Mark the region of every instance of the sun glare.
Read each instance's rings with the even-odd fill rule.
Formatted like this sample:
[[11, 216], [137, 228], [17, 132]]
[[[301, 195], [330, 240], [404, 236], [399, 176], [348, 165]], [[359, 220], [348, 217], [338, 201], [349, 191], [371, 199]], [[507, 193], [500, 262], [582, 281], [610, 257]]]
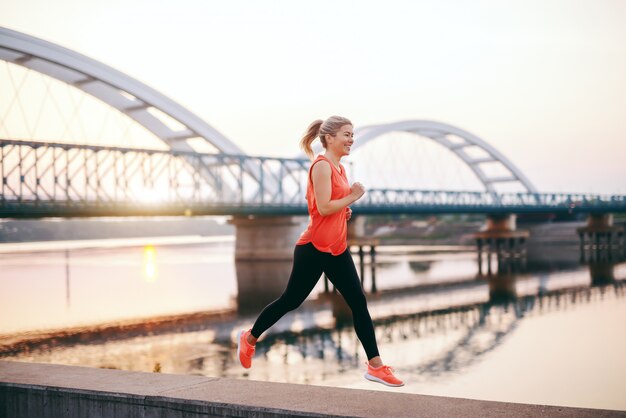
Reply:
[[146, 282], [155, 282], [157, 274], [157, 270], [155, 258], [156, 258], [156, 253], [155, 249], [152, 245], [144, 246], [144, 278]]

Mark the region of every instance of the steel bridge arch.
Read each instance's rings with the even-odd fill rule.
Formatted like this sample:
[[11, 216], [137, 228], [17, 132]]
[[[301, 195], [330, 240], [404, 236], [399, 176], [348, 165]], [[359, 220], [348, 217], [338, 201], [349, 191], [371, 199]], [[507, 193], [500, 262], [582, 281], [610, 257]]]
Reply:
[[[351, 148], [355, 149], [364, 145], [382, 135], [391, 132], [409, 132], [430, 139], [447, 148], [461, 159], [475, 174], [485, 187], [487, 191], [494, 195], [497, 193], [493, 184], [509, 182], [519, 182], [530, 193], [538, 193], [536, 188], [516, 166], [494, 147], [475, 135], [457, 127], [447, 124], [433, 121], [421, 120], [408, 120], [390, 123], [358, 127], [354, 131], [356, 141]], [[489, 177], [479, 166], [484, 163], [499, 162], [509, 171], [510, 176], [504, 177]], [[488, 157], [474, 158], [465, 153], [464, 148], [477, 146], [487, 153]], [[464, 142], [455, 142], [448, 139], [448, 134], [461, 138]]]
[[[2, 27], [0, 27], [0, 59], [39, 72], [77, 88], [111, 106], [131, 118], [151, 132], [174, 151], [195, 151], [185, 140], [198, 137], [207, 141], [223, 153], [232, 154], [245, 154], [239, 147], [214, 128], [187, 109], [159, 92], [139, 81], [102, 63], [71, 50], [41, 39]], [[173, 130], [157, 117], [149, 112], [152, 107], [181, 124], [184, 128], [180, 130]]]

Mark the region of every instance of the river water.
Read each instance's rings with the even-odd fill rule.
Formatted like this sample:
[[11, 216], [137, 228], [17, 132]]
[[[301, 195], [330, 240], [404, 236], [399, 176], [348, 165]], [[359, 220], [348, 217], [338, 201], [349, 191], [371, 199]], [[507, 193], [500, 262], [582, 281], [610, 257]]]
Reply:
[[5, 359], [145, 371], [153, 371], [380, 390], [492, 400], [626, 410], [626, 266], [623, 251], [591, 257], [576, 247], [529, 248], [528, 256], [507, 261], [482, 258], [480, 263], [472, 247], [414, 246], [379, 246], [375, 264], [376, 293], [372, 293], [372, 272], [369, 257], [365, 257], [364, 284], [382, 358], [407, 382], [403, 388], [389, 388], [363, 379], [365, 355], [355, 335], [348, 311], [337, 293], [325, 291], [323, 277], [302, 307], [286, 315], [260, 339], [251, 370], [244, 370], [237, 362], [234, 341], [237, 330], [250, 327], [263, 306], [280, 295], [290, 271], [290, 262], [235, 263], [233, 237], [182, 237], [0, 245], [0, 359]]

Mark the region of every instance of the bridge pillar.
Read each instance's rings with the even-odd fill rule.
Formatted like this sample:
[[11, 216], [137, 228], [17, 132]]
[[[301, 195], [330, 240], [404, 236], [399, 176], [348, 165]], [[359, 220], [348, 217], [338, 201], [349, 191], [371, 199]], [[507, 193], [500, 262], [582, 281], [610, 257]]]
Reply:
[[598, 214], [590, 213], [587, 219], [587, 225], [584, 227], [577, 228], [577, 232], [580, 238], [581, 254], [585, 249], [592, 250], [606, 250], [610, 251], [624, 247], [624, 229], [613, 225], [613, 214]]
[[517, 216], [514, 214], [490, 214], [487, 215], [485, 231], [493, 232], [500, 231], [516, 231], [516, 224]]
[[487, 252], [487, 270], [490, 275], [492, 271], [491, 262], [492, 253], [496, 255], [499, 264], [505, 259], [526, 257], [526, 243], [529, 236], [529, 232], [525, 230], [516, 230], [516, 214], [488, 214], [485, 227], [480, 231], [474, 234], [477, 247], [479, 267], [479, 274], [483, 274], [483, 248]]
[[236, 227], [235, 260], [240, 261], [244, 260], [269, 261], [292, 260], [295, 243], [305, 228], [304, 224], [305, 220], [301, 217], [289, 216], [235, 216], [228, 222]]

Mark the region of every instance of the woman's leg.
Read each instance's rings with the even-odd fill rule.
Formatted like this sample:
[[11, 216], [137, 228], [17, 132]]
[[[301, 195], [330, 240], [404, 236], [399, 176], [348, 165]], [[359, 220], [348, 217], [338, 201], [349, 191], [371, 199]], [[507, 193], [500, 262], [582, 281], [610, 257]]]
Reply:
[[266, 306], [257, 319], [251, 331], [251, 336], [257, 339], [269, 328], [288, 312], [297, 308], [306, 298], [310, 293], [319, 279], [322, 273], [322, 254], [310, 243], [303, 245], [296, 245], [294, 252], [294, 256], [293, 265], [287, 287], [283, 294], [276, 300]]
[[343, 296], [352, 311], [355, 331], [366, 352], [369, 361], [379, 356], [373, 324], [367, 306], [367, 302], [350, 252], [347, 250], [339, 256], [329, 256], [324, 271], [330, 280]]

